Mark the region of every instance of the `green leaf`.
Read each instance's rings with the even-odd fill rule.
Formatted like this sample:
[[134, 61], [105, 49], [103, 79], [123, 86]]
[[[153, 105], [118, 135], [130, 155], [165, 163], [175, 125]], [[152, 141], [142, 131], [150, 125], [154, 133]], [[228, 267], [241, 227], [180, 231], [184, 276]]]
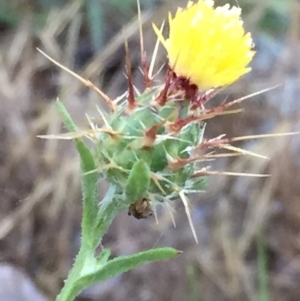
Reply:
[[[79, 153], [81, 162], [81, 172], [83, 203], [82, 235], [82, 244], [90, 245], [91, 246], [94, 240], [93, 237], [93, 232], [96, 219], [99, 208], [98, 207], [98, 202], [99, 198], [98, 193], [98, 175], [96, 171], [97, 169], [93, 155], [89, 149], [80, 138], [75, 139], [76, 147]], [[63, 104], [59, 100], [56, 103], [58, 110], [62, 117], [64, 123], [66, 127], [70, 132], [74, 132], [78, 130], [72, 118], [68, 112]]]
[[95, 272], [89, 275], [84, 276], [77, 280], [75, 286], [81, 290], [98, 282], [104, 281], [110, 278], [138, 267], [145, 264], [152, 262], [171, 259], [177, 257], [181, 252], [175, 249], [171, 248], [157, 248], [131, 255], [127, 256], [118, 257], [112, 260], [108, 261], [106, 265], [102, 268]]
[[94, 236], [93, 247], [96, 248], [110, 225], [115, 216], [122, 210], [123, 210], [127, 207], [122, 200], [119, 200], [116, 196], [116, 187], [113, 185], [111, 185], [108, 190], [105, 196], [101, 201], [99, 207], [98, 213], [97, 215], [95, 227], [93, 231]]
[[[58, 100], [56, 102], [56, 106], [63, 119], [63, 121], [65, 125], [68, 130], [68, 131], [73, 132], [77, 131], [78, 129], [69, 113], [68, 112], [63, 104], [63, 103]], [[78, 140], [80, 139], [75, 139]]]
[[109, 249], [103, 249], [101, 253], [96, 257], [97, 266], [100, 267], [101, 265], [101, 267], [106, 264], [111, 254], [111, 250]]
[[145, 196], [150, 185], [151, 175], [150, 169], [148, 165], [142, 160], [138, 160], [140, 161], [135, 162], [131, 171], [129, 177], [128, 181], [125, 187], [125, 192], [127, 199], [128, 204], [130, 204], [134, 203]]

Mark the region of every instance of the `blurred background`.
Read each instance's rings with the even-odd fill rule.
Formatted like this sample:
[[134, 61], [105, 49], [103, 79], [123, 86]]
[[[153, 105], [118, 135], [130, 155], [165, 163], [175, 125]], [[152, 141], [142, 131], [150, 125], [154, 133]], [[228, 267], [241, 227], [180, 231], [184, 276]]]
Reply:
[[[54, 300], [66, 277], [80, 243], [81, 197], [78, 158], [71, 141], [41, 140], [36, 135], [60, 133], [64, 130], [54, 104], [57, 97], [64, 102], [81, 129], [88, 128], [85, 113], [95, 117], [95, 105], [103, 106], [103, 102], [97, 95], [43, 57], [36, 49], [37, 46], [55, 59], [97, 85], [113, 99], [126, 90], [124, 71], [124, 35], [129, 39], [135, 86], [141, 87], [144, 78], [138, 68], [140, 63], [139, 33], [136, 0], [0, 0], [0, 262], [0, 301], [35, 301]], [[77, 301], [127, 300], [140, 301], [230, 301], [234, 300], [269, 301], [299, 301], [300, 283], [300, 135], [282, 138], [255, 139], [234, 145], [268, 156], [270, 160], [244, 156], [237, 158], [219, 159], [211, 163], [214, 170], [255, 173], [270, 173], [271, 177], [262, 179], [244, 177], [212, 176], [206, 193], [192, 197], [193, 218], [199, 240], [198, 246], [193, 239], [183, 207], [179, 202], [175, 206], [176, 229], [167, 213], [161, 212], [158, 226], [153, 219], [139, 220], [129, 217], [126, 211], [117, 217], [103, 241], [104, 246], [112, 249], [114, 255], [124, 255], [158, 246], [172, 246], [185, 252], [173, 261], [147, 265], [95, 286], [83, 292]], [[283, 86], [242, 103], [243, 113], [214, 118], [207, 125], [206, 137], [211, 138], [224, 133], [230, 137], [244, 135], [300, 131], [300, 77], [299, 43], [300, 4], [298, 0], [255, 0], [221, 1], [217, 4], [241, 5], [246, 28], [252, 32], [255, 40], [257, 53], [252, 64], [253, 71], [215, 98], [214, 103], [237, 98], [279, 83]], [[171, 0], [141, 0], [143, 27], [146, 51], [150, 61], [156, 39], [152, 29], [152, 22], [160, 25], [169, 11], [174, 12], [178, 6], [185, 6], [187, 1]], [[166, 59], [164, 50], [160, 49], [155, 68], [156, 72]], [[100, 191], [105, 192], [106, 185], [102, 182]]]

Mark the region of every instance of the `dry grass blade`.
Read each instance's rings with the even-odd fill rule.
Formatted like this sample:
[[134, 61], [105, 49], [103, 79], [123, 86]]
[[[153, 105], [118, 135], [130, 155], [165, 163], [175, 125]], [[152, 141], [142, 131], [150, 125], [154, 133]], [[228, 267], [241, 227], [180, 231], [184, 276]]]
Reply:
[[[128, 24], [123, 27], [123, 30], [119, 31], [105, 47], [87, 66], [83, 71], [84, 77], [89, 78], [93, 78], [100, 74], [104, 71], [105, 67], [105, 63], [111, 58], [112, 53], [115, 53], [122, 45], [124, 41], [124, 32], [128, 39], [132, 37], [136, 34], [139, 27], [139, 21], [137, 17], [134, 17]], [[142, 13], [141, 19], [144, 24], [149, 21], [152, 15], [150, 12], [147, 11]]]
[[202, 170], [198, 172], [197, 172], [192, 175], [192, 178], [204, 176], [209, 175], [223, 175], [234, 176], [251, 177], [268, 177], [271, 175], [267, 174], [262, 174], [244, 173], [235, 172], [219, 171], [212, 171]]

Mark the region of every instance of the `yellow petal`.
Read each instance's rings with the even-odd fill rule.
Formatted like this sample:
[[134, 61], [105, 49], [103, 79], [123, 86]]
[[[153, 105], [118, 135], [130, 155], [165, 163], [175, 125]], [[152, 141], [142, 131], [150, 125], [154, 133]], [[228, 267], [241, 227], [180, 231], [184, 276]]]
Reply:
[[158, 38], [166, 49], [168, 54], [169, 64], [176, 74], [187, 78], [201, 90], [205, 90], [215, 87], [229, 85], [251, 70], [248, 66], [252, 59], [255, 53], [252, 49], [253, 43], [250, 33], [245, 32], [242, 21], [240, 17], [241, 9], [235, 6], [231, 7], [228, 4], [214, 8], [214, 2], [211, 0], [200, 0], [195, 3], [190, 1], [185, 9], [178, 9], [173, 19], [169, 13], [169, 37], [165, 40], [161, 33], [155, 25], [154, 29]]

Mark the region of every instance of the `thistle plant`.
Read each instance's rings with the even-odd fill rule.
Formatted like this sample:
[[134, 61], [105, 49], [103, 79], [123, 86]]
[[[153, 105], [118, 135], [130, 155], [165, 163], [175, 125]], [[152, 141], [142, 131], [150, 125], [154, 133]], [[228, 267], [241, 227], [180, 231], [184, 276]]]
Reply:
[[[169, 14], [169, 36], [164, 38], [161, 30], [154, 25], [154, 30], [167, 53], [168, 62], [164, 79], [161, 83], [152, 75], [157, 49], [156, 45], [151, 65], [147, 65], [146, 55], [141, 41], [141, 61], [145, 87], [143, 91], [137, 91], [132, 80], [129, 49], [125, 41], [128, 90], [122, 97], [112, 100], [89, 81], [84, 79], [44, 54], [47, 58], [97, 92], [106, 102], [109, 112], [96, 108], [102, 121], [102, 125], [94, 124], [89, 117], [90, 129], [83, 131], [78, 129], [62, 103], [58, 101], [57, 106], [69, 133], [44, 138], [74, 139], [81, 161], [83, 204], [82, 233], [81, 246], [74, 265], [56, 301], [71, 301], [84, 289], [97, 282], [102, 281], [146, 263], [174, 258], [181, 252], [171, 248], [152, 249], [128, 256], [110, 259], [110, 250], [103, 247], [101, 241], [109, 226], [118, 213], [123, 210], [127, 210], [129, 215], [142, 219], [153, 214], [157, 220], [156, 207], [161, 204], [172, 214], [172, 205], [178, 199], [182, 200], [196, 243], [197, 239], [190, 212], [188, 194], [206, 191], [208, 176], [220, 172], [210, 170], [206, 161], [216, 158], [245, 154], [260, 156], [230, 145], [234, 141], [247, 139], [252, 137], [242, 137], [228, 138], [224, 135], [210, 139], [204, 139], [205, 121], [219, 115], [235, 113], [240, 110], [228, 110], [234, 105], [263, 91], [208, 109], [206, 103], [223, 88], [231, 84], [251, 70], [248, 65], [254, 56], [252, 36], [244, 31], [240, 8], [227, 5], [214, 8], [213, 0], [199, 0], [197, 3], [189, 2], [186, 8], [178, 9], [174, 17]], [[110, 187], [101, 201], [98, 195], [98, 179], [105, 179]], [[92, 141], [93, 147], [89, 147], [84, 143], [85, 138]], [[97, 255], [98, 246], [103, 250]], [[215, 149], [223, 151], [216, 154]], [[267, 176], [261, 175], [246, 174], [253, 176]]]

